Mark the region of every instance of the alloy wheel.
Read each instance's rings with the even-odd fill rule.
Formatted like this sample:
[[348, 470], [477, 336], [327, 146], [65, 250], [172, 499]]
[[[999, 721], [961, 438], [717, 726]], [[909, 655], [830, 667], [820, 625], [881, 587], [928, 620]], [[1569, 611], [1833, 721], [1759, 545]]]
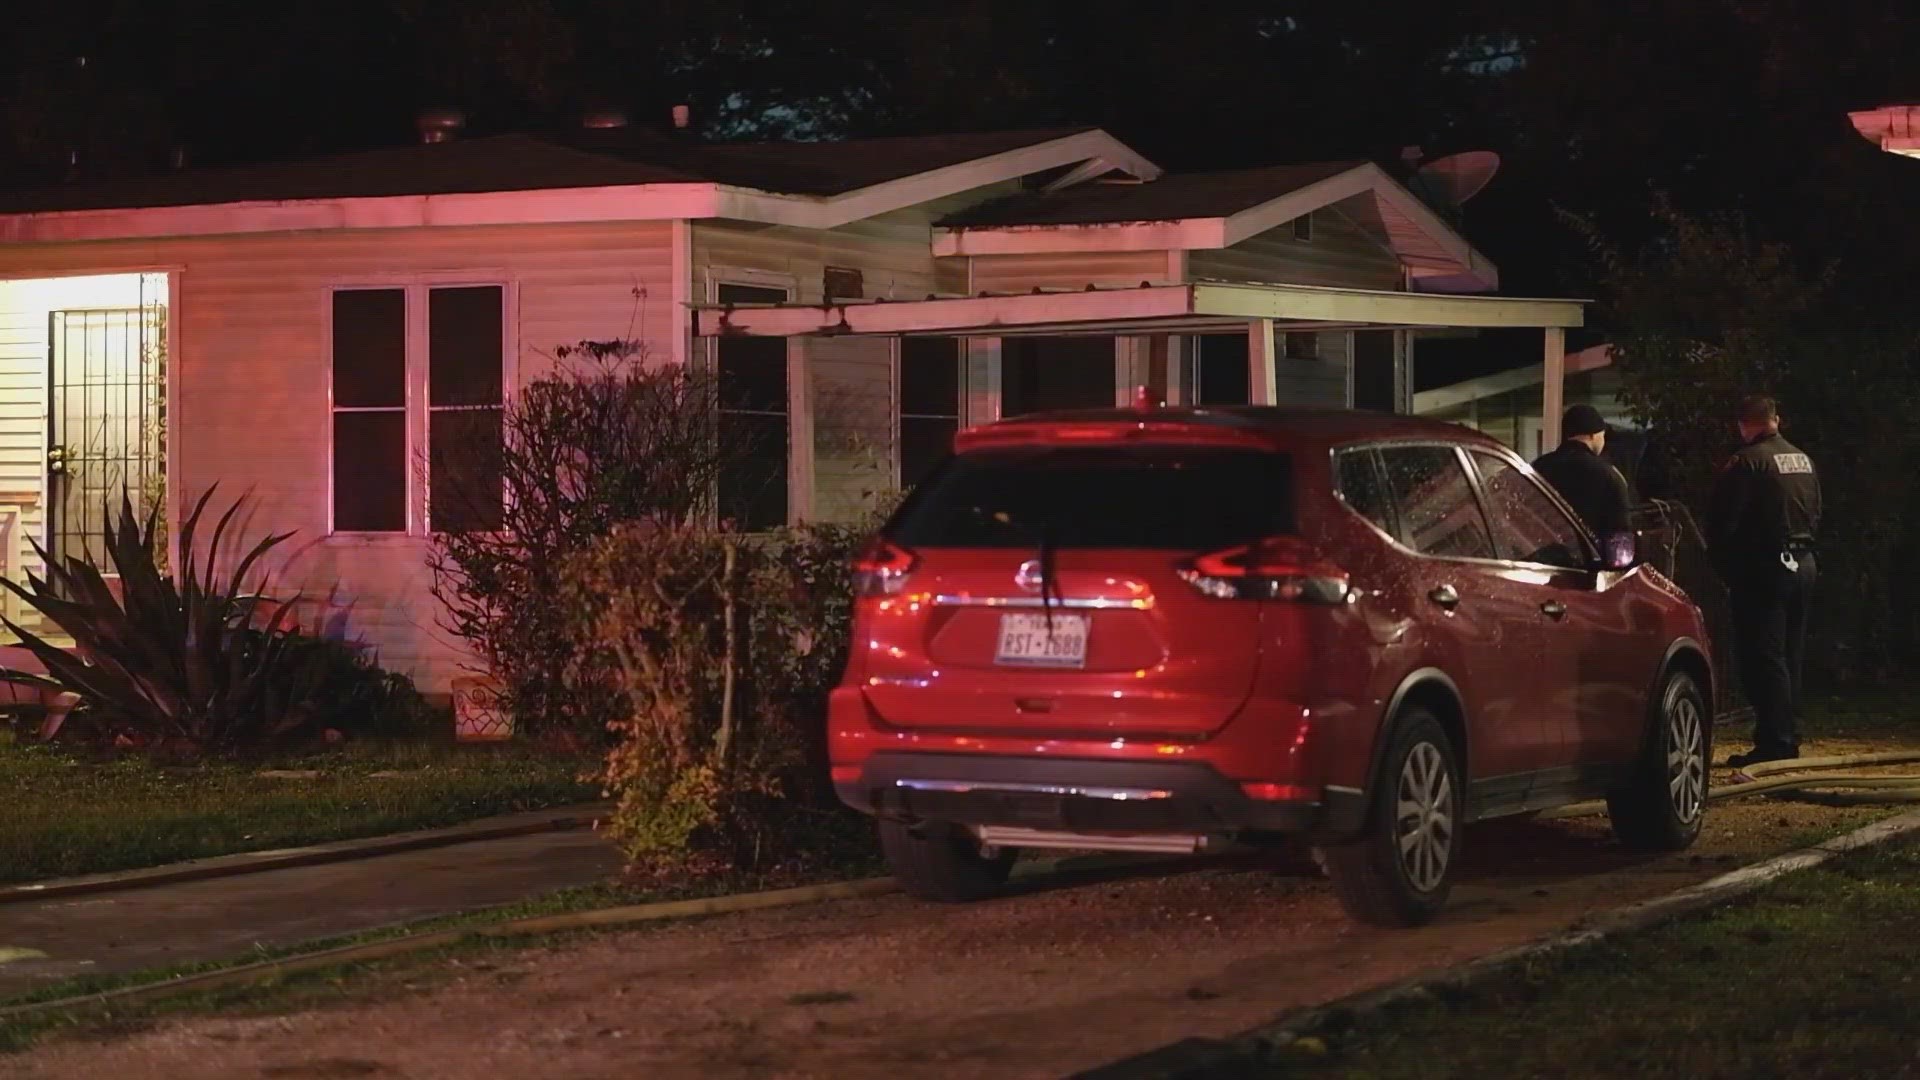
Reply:
[[1702, 813], [1705, 801], [1706, 765], [1704, 754], [1704, 729], [1700, 708], [1692, 697], [1684, 693], [1674, 693], [1667, 703], [1666, 743], [1668, 787], [1673, 809], [1680, 823], [1691, 824]]
[[1443, 882], [1453, 846], [1455, 823], [1451, 779], [1441, 750], [1427, 741], [1414, 746], [1404, 762], [1398, 781], [1396, 814], [1399, 854], [1409, 883], [1420, 892], [1431, 892]]

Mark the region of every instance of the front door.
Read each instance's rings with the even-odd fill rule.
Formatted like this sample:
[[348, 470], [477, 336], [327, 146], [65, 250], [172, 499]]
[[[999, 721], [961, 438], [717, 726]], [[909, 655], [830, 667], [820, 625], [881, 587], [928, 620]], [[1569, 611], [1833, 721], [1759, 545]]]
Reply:
[[1652, 636], [1639, 632], [1627, 590], [1602, 590], [1595, 551], [1583, 529], [1551, 498], [1539, 480], [1505, 457], [1475, 449], [1473, 456], [1500, 555], [1514, 564], [1508, 574], [1527, 591], [1535, 611], [1537, 645], [1533, 653], [1542, 672], [1552, 673], [1540, 702], [1551, 709], [1559, 740], [1554, 765], [1577, 770], [1630, 760], [1637, 749], [1646, 714], [1644, 698], [1655, 660], [1645, 644]]
[[48, 552], [56, 559], [81, 556], [112, 572], [101, 542], [106, 525], [117, 517], [123, 492], [142, 516], [163, 503], [165, 451], [165, 307], [158, 301], [128, 308], [65, 310], [50, 312], [47, 505]]
[[1406, 569], [1423, 629], [1456, 664], [1447, 671], [1461, 689], [1469, 714], [1469, 764], [1479, 806], [1491, 810], [1524, 798], [1530, 774], [1546, 766], [1561, 733], [1546, 721], [1538, 701], [1544, 685], [1532, 648], [1535, 640], [1524, 598], [1504, 574], [1466, 466], [1453, 445], [1386, 445], [1379, 449], [1397, 510], [1402, 544], [1425, 557], [1411, 562]]

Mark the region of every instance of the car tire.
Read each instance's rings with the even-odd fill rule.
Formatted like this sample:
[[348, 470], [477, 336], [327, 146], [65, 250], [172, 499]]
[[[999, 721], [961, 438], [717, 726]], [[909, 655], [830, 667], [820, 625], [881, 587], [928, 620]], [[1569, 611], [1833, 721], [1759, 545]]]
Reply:
[[881, 850], [895, 878], [909, 895], [920, 899], [950, 902], [965, 902], [985, 898], [997, 892], [1007, 881], [1018, 853], [1006, 848], [990, 857], [982, 853], [980, 843], [965, 829], [946, 823], [911, 824], [883, 818], [878, 824]]
[[1649, 730], [1642, 753], [1624, 782], [1607, 796], [1611, 828], [1618, 840], [1635, 849], [1648, 852], [1669, 852], [1687, 849], [1700, 834], [1706, 811], [1711, 732], [1704, 696], [1692, 678], [1683, 671], [1669, 671], [1649, 707]]
[[1354, 920], [1373, 926], [1408, 928], [1430, 923], [1445, 906], [1459, 856], [1463, 815], [1463, 784], [1455, 748], [1434, 715], [1417, 709], [1405, 713], [1393, 727], [1380, 776], [1376, 779], [1367, 827], [1357, 838], [1316, 847], [1316, 858], [1324, 868], [1344, 909]]

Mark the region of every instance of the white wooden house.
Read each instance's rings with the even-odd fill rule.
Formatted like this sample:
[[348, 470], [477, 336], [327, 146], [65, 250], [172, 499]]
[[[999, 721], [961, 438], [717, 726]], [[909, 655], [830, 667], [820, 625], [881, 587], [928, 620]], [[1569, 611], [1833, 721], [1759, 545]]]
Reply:
[[350, 626], [431, 691], [443, 691], [467, 654], [439, 628], [424, 560], [436, 514], [428, 485], [413, 467], [440, 433], [481, 430], [519, 387], [551, 370], [554, 347], [584, 339], [639, 338], [656, 362], [711, 363], [748, 378], [755, 399], [724, 419], [759, 449], [766, 487], [721, 495], [750, 524], [846, 517], [926, 467], [958, 426], [1041, 408], [1126, 402], [1137, 384], [1172, 402], [1313, 402], [1412, 411], [1409, 335], [1416, 328], [1540, 327], [1548, 426], [1559, 413], [1563, 329], [1581, 324], [1579, 302], [1496, 297], [1497, 270], [1435, 212], [1379, 167], [1365, 161], [1172, 176], [1099, 129], [1077, 129], [788, 145], [696, 145], [619, 128], [552, 137], [460, 138], [279, 166], [201, 171], [0, 196], [0, 506], [16, 574], [27, 534], [66, 551], [97, 521], [97, 494], [133, 477], [150, 490], [164, 477], [168, 517], [210, 483], [255, 498], [252, 528], [296, 531], [285, 569], [291, 584], [351, 605]]

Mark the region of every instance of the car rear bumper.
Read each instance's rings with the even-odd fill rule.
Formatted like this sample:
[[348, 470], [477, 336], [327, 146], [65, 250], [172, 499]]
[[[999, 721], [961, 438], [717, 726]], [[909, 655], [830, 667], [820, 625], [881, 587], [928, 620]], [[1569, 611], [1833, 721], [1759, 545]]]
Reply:
[[1004, 755], [880, 751], [867, 757], [857, 779], [835, 782], [840, 798], [858, 811], [881, 816], [1042, 830], [1225, 833], [1258, 832], [1352, 834], [1364, 824], [1364, 799], [1358, 792], [1329, 791], [1318, 800], [1273, 801], [1250, 798], [1240, 786], [1205, 763], [1025, 757]]

